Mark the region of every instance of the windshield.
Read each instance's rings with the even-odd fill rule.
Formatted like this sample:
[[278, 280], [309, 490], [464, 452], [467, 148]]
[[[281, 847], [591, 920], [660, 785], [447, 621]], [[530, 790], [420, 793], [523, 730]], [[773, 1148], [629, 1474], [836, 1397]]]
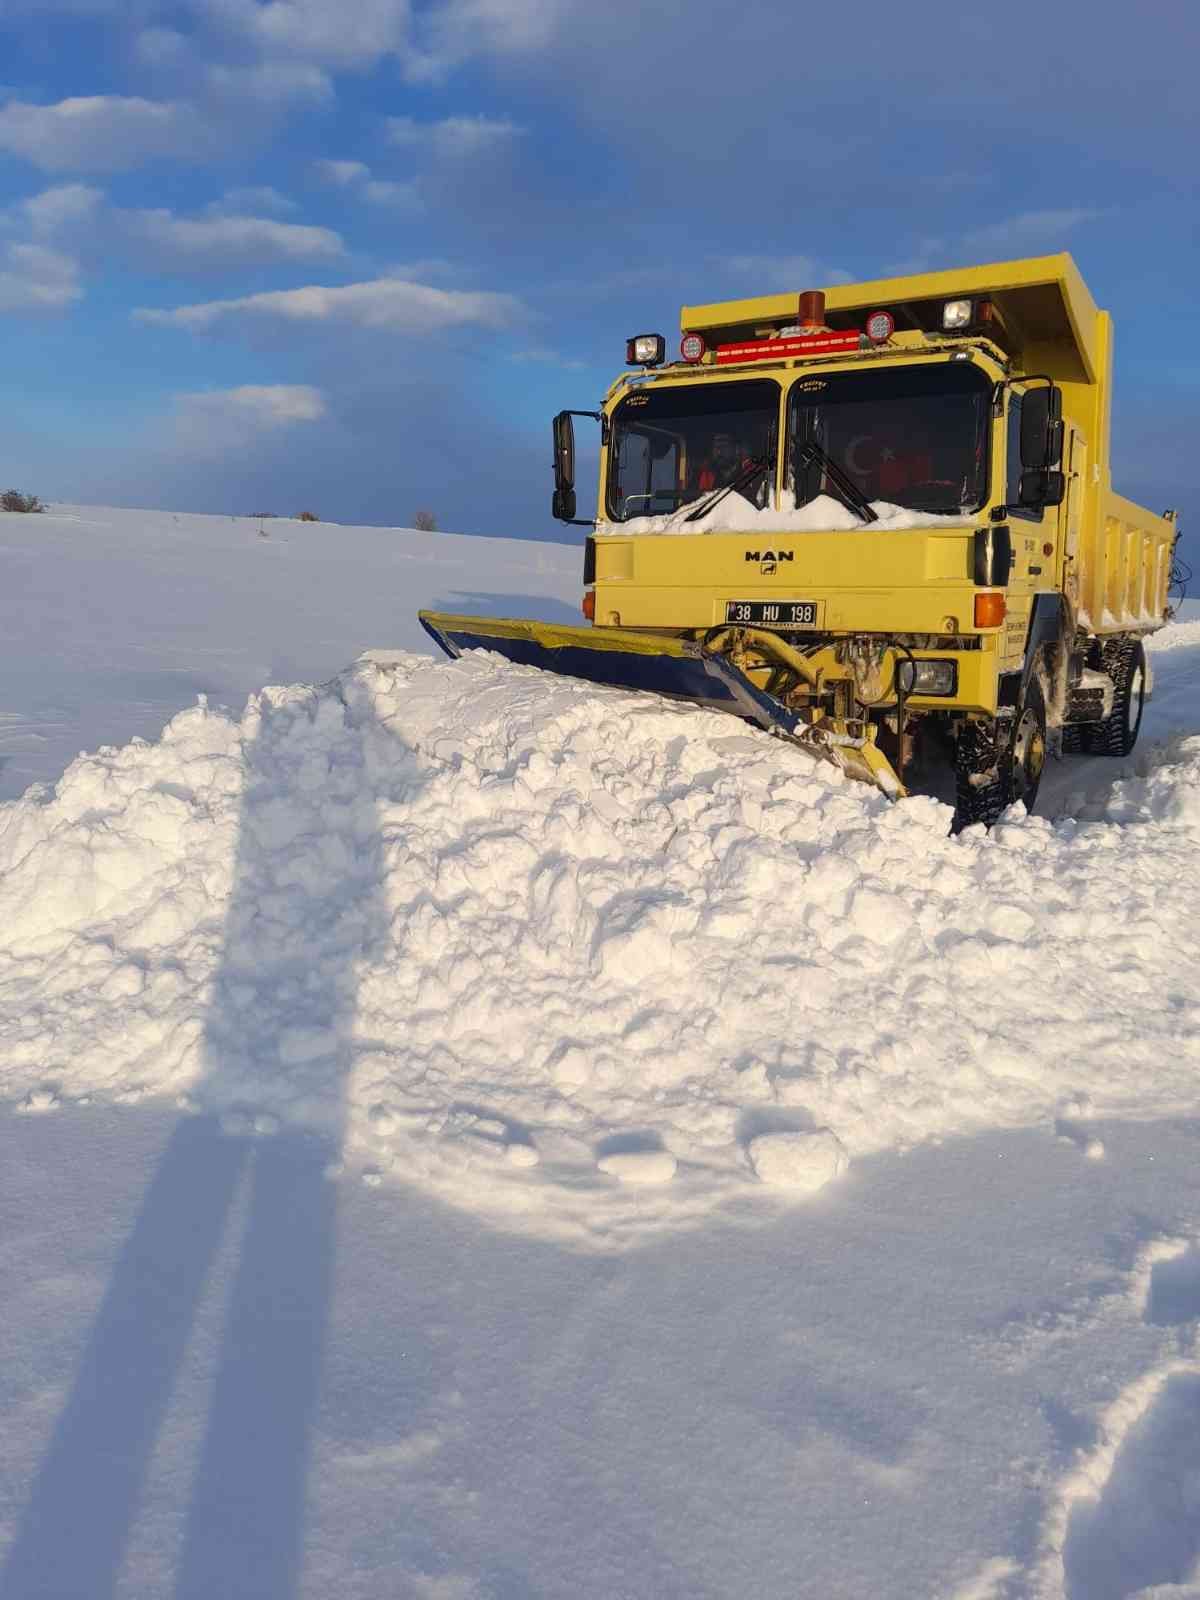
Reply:
[[768, 505], [774, 486], [779, 389], [772, 381], [636, 389], [613, 412], [606, 499], [608, 514], [613, 521], [670, 513], [727, 485], [757, 458], [765, 464], [739, 481], [739, 492], [759, 508]]
[[[788, 484], [794, 491], [798, 507], [825, 493], [838, 494], [821, 453], [841, 468], [869, 501], [882, 501], [915, 511], [945, 514], [976, 511], [986, 502], [991, 385], [985, 374], [968, 362], [952, 362], [913, 367], [800, 378], [790, 394]], [[805, 460], [804, 444], [821, 446]]]

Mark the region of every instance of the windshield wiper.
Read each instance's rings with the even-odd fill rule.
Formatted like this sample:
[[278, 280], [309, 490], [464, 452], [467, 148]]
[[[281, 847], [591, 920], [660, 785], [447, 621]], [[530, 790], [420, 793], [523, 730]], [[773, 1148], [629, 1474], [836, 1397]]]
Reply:
[[748, 484], [756, 476], [767, 469], [770, 463], [770, 456], [762, 455], [751, 458], [744, 462], [727, 482], [711, 491], [684, 520], [688, 523], [697, 521], [711, 510], [728, 494]]
[[812, 440], [799, 447], [796, 457], [797, 466], [803, 470], [816, 463], [823, 468], [826, 477], [846, 505], [868, 524], [879, 520], [867, 498], [843, 469], [820, 444]]

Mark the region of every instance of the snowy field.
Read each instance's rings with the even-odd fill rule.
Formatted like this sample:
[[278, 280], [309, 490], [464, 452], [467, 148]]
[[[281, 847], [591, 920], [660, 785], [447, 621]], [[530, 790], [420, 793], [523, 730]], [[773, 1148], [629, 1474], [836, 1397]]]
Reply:
[[412, 530], [306, 523], [284, 518], [240, 518], [58, 506], [45, 516], [0, 515], [0, 570], [4, 624], [0, 644], [0, 800], [15, 798], [33, 781], [54, 781], [80, 750], [157, 735], [168, 718], [203, 695], [239, 706], [263, 684], [325, 681], [371, 644], [433, 649], [415, 617], [418, 605], [477, 615], [512, 609], [558, 621], [580, 621], [582, 550], [542, 543], [423, 534]]
[[1, 517], [0, 908], [0, 1597], [483, 1600], [1181, 1600], [1200, 1597], [1200, 618], [1176, 623], [1154, 638], [1155, 695], [1128, 763], [1069, 757], [1047, 777], [1040, 815], [948, 837], [949, 810], [930, 798], [895, 805], [730, 719], [474, 658], [433, 663], [414, 619], [417, 607], [575, 618], [580, 549], [385, 530], [56, 507], [52, 517]]

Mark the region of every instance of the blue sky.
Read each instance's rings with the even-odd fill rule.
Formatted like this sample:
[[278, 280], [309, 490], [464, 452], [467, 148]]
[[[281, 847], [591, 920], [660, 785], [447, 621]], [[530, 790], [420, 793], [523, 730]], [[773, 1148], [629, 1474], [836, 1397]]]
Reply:
[[549, 415], [561, 406], [592, 407], [621, 362], [627, 333], [677, 329], [679, 303], [1069, 248], [1118, 327], [1114, 470], [1117, 487], [1154, 505], [1196, 506], [1200, 250], [1195, 186], [1197, 10], [1179, 0], [1146, 0], [1133, 22], [1104, 22], [1093, 5], [1015, 0], [986, 14], [939, 0], [849, 0], [827, 15], [760, 0], [608, 0], [162, 0], [5, 0], [0, 15], [0, 315], [7, 425], [0, 441], [0, 480], [43, 496], [229, 512], [310, 508], [339, 521], [405, 522], [422, 506], [461, 531], [557, 536], [549, 515]]

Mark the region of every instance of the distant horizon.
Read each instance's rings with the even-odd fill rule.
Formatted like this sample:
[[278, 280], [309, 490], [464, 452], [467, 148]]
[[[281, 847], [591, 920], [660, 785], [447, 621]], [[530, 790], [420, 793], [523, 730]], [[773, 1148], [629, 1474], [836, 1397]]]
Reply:
[[543, 536], [489, 532], [482, 530], [444, 527], [440, 524], [432, 529], [422, 529], [405, 522], [359, 522], [294, 513], [270, 511], [234, 512], [197, 510], [183, 507], [88, 502], [41, 498], [42, 503], [40, 512], [26, 513], [0, 511], [0, 518], [39, 517], [91, 512], [116, 512], [165, 517], [191, 517], [222, 521], [251, 521], [292, 522], [312, 527], [328, 526], [349, 530], [356, 529], [450, 535], [457, 538], [503, 539], [531, 543], [554, 543], [582, 549], [584, 532], [563, 526]]

